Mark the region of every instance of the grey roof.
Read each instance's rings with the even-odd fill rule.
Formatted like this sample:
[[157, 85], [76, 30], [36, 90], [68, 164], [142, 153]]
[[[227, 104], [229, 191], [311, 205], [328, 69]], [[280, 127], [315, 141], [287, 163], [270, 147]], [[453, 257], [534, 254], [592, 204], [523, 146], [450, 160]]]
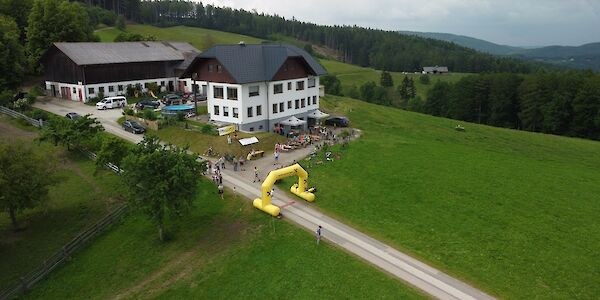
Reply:
[[440, 72], [448, 72], [448, 67], [444, 66], [436, 66], [432, 67], [423, 67], [423, 71], [428, 72], [435, 72], [433, 71]]
[[240, 44], [238, 45], [217, 45], [198, 55], [192, 64], [192, 67], [185, 71], [182, 77], [190, 77], [194, 67], [201, 60], [214, 58], [218, 60], [229, 73], [233, 76], [237, 83], [247, 83], [263, 81], [270, 81], [288, 58], [301, 58], [316, 77], [327, 73], [325, 69], [309, 54], [304, 50], [292, 45], [282, 44]]
[[107, 43], [76, 42], [78, 43], [54, 43], [54, 46], [66, 55], [78, 65], [89, 65], [156, 61], [184, 61], [186, 54], [191, 57], [195, 56], [200, 52], [188, 43], [182, 42], [129, 42]]

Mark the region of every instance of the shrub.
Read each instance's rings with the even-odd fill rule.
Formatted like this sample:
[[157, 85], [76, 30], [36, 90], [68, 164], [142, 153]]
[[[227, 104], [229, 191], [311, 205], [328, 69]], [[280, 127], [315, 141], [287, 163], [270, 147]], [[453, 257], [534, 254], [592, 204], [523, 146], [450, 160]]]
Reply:
[[144, 109], [142, 112], [142, 118], [146, 119], [147, 120], [153, 121], [157, 119], [157, 116], [155, 112], [151, 109]]
[[185, 122], [185, 116], [183, 112], [177, 112], [176, 117], [177, 121], [183, 122], [184, 120]]
[[214, 127], [208, 124], [204, 124], [200, 129], [201, 132], [205, 134], [213, 135], [217, 135], [218, 134], [217, 130], [214, 129]]
[[426, 85], [430, 83], [430, 77], [426, 74], [422, 74], [419, 79], [422, 84]]
[[125, 115], [134, 116], [135, 114], [134, 110], [130, 107], [125, 107], [123, 110], [123, 115]]
[[31, 116], [33, 119], [40, 120], [38, 119], [47, 120], [49, 119], [49, 114], [45, 111], [37, 109], [34, 109], [31, 114]]

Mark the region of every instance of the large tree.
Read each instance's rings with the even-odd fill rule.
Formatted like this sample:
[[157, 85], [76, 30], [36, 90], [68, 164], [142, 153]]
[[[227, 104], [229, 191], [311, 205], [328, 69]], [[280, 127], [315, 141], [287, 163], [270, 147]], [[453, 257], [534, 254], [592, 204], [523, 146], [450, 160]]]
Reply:
[[133, 207], [140, 209], [150, 217], [157, 227], [160, 240], [164, 241], [164, 227], [166, 215], [179, 216], [188, 211], [192, 205], [193, 201], [197, 194], [199, 186], [199, 179], [206, 168], [205, 163], [198, 162], [196, 157], [188, 154], [186, 148], [179, 148], [173, 145], [161, 145], [159, 140], [155, 137], [146, 136], [123, 161], [122, 166], [124, 170], [123, 178], [128, 188], [128, 198]]
[[61, 145], [66, 146], [68, 150], [77, 149], [91, 141], [96, 135], [98, 133], [104, 130], [100, 122], [88, 115], [82, 117], [75, 120], [71, 120], [64, 118], [54, 118], [50, 120], [46, 126], [44, 126], [38, 138], [41, 141], [47, 141], [51, 142], [56, 146]]
[[63, 0], [35, 0], [28, 19], [27, 34], [27, 44], [26, 46], [32, 71], [36, 72], [40, 71], [39, 60], [43, 53], [55, 42], [67, 42], [90, 41], [96, 40], [91, 22], [85, 7], [80, 3]]
[[32, 208], [39, 204], [47, 198], [49, 189], [51, 185], [57, 182], [58, 178], [55, 174], [55, 169], [52, 160], [35, 154], [31, 148], [20, 142], [11, 144], [4, 144], [0, 143], [0, 210], [8, 212], [14, 229], [18, 230], [17, 215], [18, 213], [28, 208]]
[[22, 44], [25, 42], [26, 34], [25, 28], [27, 27], [27, 23], [29, 14], [32, 6], [33, 0], [0, 0], [0, 14], [13, 18], [17, 25], [19, 29], [20, 40]]
[[95, 163], [96, 165], [96, 171], [105, 168], [105, 164], [111, 163], [117, 166], [121, 166], [122, 161], [129, 153], [131, 149], [130, 145], [122, 139], [115, 136], [108, 136], [103, 139], [99, 152], [98, 151]]
[[4, 90], [16, 88], [20, 83], [24, 75], [25, 67], [25, 58], [22, 45], [20, 43], [20, 33], [16, 22], [12, 18], [0, 15], [0, 90]]

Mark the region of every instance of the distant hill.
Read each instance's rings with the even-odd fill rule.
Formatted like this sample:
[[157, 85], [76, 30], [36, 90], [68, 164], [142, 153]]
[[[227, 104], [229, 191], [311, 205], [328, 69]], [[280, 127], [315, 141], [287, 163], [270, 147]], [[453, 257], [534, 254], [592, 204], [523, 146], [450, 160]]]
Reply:
[[484, 40], [471, 37], [446, 33], [399, 31], [400, 34], [411, 35], [451, 42], [456, 44], [483, 52], [497, 55], [508, 56], [524, 60], [548, 63], [570, 68], [585, 69], [591, 69], [596, 71], [600, 71], [600, 43], [592, 43], [579, 46], [550, 46], [534, 48], [524, 48], [497, 44]]
[[508, 55], [524, 49], [522, 48], [497, 44], [484, 40], [466, 36], [447, 33], [423, 32], [403, 31], [399, 31], [399, 33], [407, 35], [412, 35], [427, 38], [446, 41], [455, 43], [455, 44], [474, 49], [479, 51], [497, 55]]

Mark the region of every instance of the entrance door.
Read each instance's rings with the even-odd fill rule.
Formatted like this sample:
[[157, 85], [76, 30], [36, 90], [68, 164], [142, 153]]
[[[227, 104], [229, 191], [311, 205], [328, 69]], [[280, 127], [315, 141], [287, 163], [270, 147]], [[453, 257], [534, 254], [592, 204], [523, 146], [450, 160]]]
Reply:
[[168, 81], [168, 90], [169, 92], [173, 92], [174, 90], [174, 88], [173, 81]]
[[53, 97], [57, 97], [57, 89], [56, 85], [53, 84], [49, 87], [51, 87], [51, 96]]
[[78, 89], [79, 101], [81, 102], [83, 101], [83, 97], [82, 90], [81, 88]]

